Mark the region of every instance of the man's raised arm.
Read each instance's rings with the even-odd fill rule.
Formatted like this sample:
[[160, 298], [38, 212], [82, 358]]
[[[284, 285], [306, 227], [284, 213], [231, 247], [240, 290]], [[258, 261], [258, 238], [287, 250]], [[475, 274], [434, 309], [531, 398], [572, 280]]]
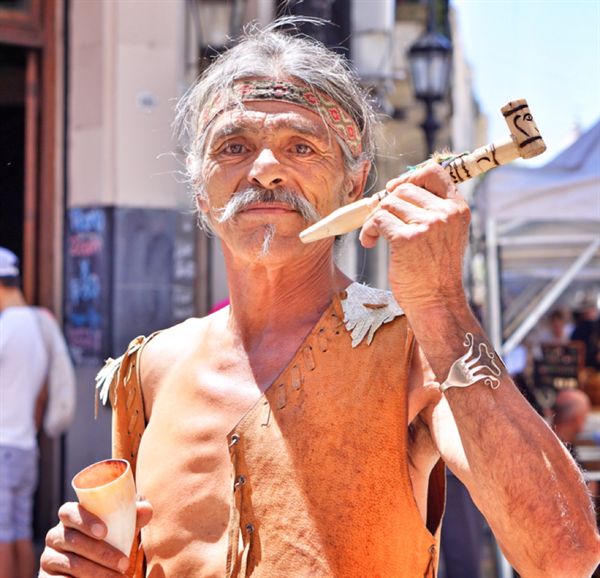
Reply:
[[556, 436], [524, 399], [499, 360], [469, 307], [462, 284], [462, 262], [468, 236], [469, 210], [442, 170], [433, 166], [406, 179], [389, 182], [388, 187], [392, 192], [366, 222], [361, 233], [362, 244], [370, 248], [381, 235], [390, 245], [390, 282], [393, 293], [404, 310], [424, 357], [423, 364], [430, 367], [440, 388], [431, 395], [431, 406], [423, 415], [441, 454], [450, 468], [461, 478], [490, 525], [509, 560], [524, 577], [576, 578], [590, 576], [600, 559], [600, 546], [593, 509], [579, 470]]
[[[499, 364], [501, 373], [488, 383], [483, 379], [465, 387], [448, 387], [439, 401], [422, 415], [444, 460], [467, 487], [475, 503], [485, 516], [508, 559], [523, 577], [588, 578], [600, 560], [600, 549], [594, 512], [580, 471], [562, 444], [539, 415], [534, 411], [515, 386], [503, 366]], [[412, 327], [439, 382], [449, 371], [452, 364], [471, 349], [478, 353], [480, 345], [490, 346], [470, 312], [455, 306], [451, 311], [428, 311], [427, 326]], [[472, 341], [465, 339], [465, 334], [474, 336]], [[413, 319], [421, 326], [421, 316]]]

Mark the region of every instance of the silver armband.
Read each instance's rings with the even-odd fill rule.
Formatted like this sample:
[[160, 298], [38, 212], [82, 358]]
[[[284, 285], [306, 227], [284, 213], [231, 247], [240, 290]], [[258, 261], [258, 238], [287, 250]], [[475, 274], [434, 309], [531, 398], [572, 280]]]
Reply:
[[499, 377], [501, 373], [501, 369], [496, 362], [496, 354], [490, 351], [488, 347], [485, 343], [480, 343], [476, 349], [473, 334], [467, 332], [464, 344], [468, 349], [467, 353], [455, 361], [452, 365], [446, 379], [440, 386], [440, 390], [443, 392], [452, 387], [467, 387], [484, 380], [484, 384], [493, 389], [499, 388], [500, 382]]

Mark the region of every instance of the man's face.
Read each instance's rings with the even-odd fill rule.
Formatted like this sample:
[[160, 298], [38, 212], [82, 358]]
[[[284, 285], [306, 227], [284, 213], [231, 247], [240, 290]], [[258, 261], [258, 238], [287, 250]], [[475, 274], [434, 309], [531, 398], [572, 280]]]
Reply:
[[[288, 253], [302, 247], [297, 235], [312, 222], [285, 200], [280, 200], [278, 192], [282, 190], [308, 203], [319, 218], [360, 195], [364, 183], [353, 183], [346, 179], [342, 152], [333, 134], [317, 114], [290, 103], [265, 101], [261, 102], [248, 102], [244, 108], [222, 112], [212, 124], [207, 137], [203, 161], [203, 180], [206, 198], [199, 201], [200, 209], [206, 212], [218, 236], [235, 252], [262, 253], [266, 235], [272, 237], [271, 248], [273, 253]], [[254, 188], [257, 193], [250, 203], [231, 215], [226, 207], [233, 197]], [[275, 200], [267, 195], [266, 200], [262, 198], [262, 192], [275, 192]], [[219, 223], [224, 208], [229, 218]]]

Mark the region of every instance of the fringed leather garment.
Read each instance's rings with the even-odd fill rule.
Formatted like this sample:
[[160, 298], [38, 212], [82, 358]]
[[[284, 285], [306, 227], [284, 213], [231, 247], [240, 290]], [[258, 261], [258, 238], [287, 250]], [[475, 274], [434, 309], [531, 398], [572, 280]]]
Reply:
[[[227, 578], [435, 578], [439, 553], [439, 534], [444, 498], [444, 471], [440, 461], [430, 477], [427, 527], [423, 522], [415, 501], [408, 471], [407, 382], [413, 339], [406, 320], [390, 293], [352, 283], [328, 308], [284, 371], [228, 435], [232, 469], [231, 487], [232, 501], [226, 574]], [[113, 409], [113, 456], [129, 459], [135, 472], [136, 455], [145, 426], [137, 360], [145, 339], [136, 338], [123, 357], [109, 363], [98, 378], [102, 397], [106, 398], [109, 390]], [[143, 550], [135, 545], [132, 554], [135, 578], [143, 577]]]

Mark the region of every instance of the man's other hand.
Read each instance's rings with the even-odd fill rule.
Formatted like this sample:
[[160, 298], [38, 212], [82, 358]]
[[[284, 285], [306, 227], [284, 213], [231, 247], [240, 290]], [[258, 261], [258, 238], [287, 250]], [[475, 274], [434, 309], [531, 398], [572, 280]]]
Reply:
[[[58, 514], [60, 522], [46, 534], [46, 545], [41, 557], [39, 578], [62, 576], [68, 576], [78, 578], [110, 578], [122, 576], [128, 571], [129, 559], [116, 549], [103, 540], [107, 532], [106, 526], [100, 519], [81, 507], [78, 503], [68, 502], [61, 507]], [[137, 529], [145, 526], [151, 520], [153, 510], [149, 502], [139, 501], [137, 505]]]

